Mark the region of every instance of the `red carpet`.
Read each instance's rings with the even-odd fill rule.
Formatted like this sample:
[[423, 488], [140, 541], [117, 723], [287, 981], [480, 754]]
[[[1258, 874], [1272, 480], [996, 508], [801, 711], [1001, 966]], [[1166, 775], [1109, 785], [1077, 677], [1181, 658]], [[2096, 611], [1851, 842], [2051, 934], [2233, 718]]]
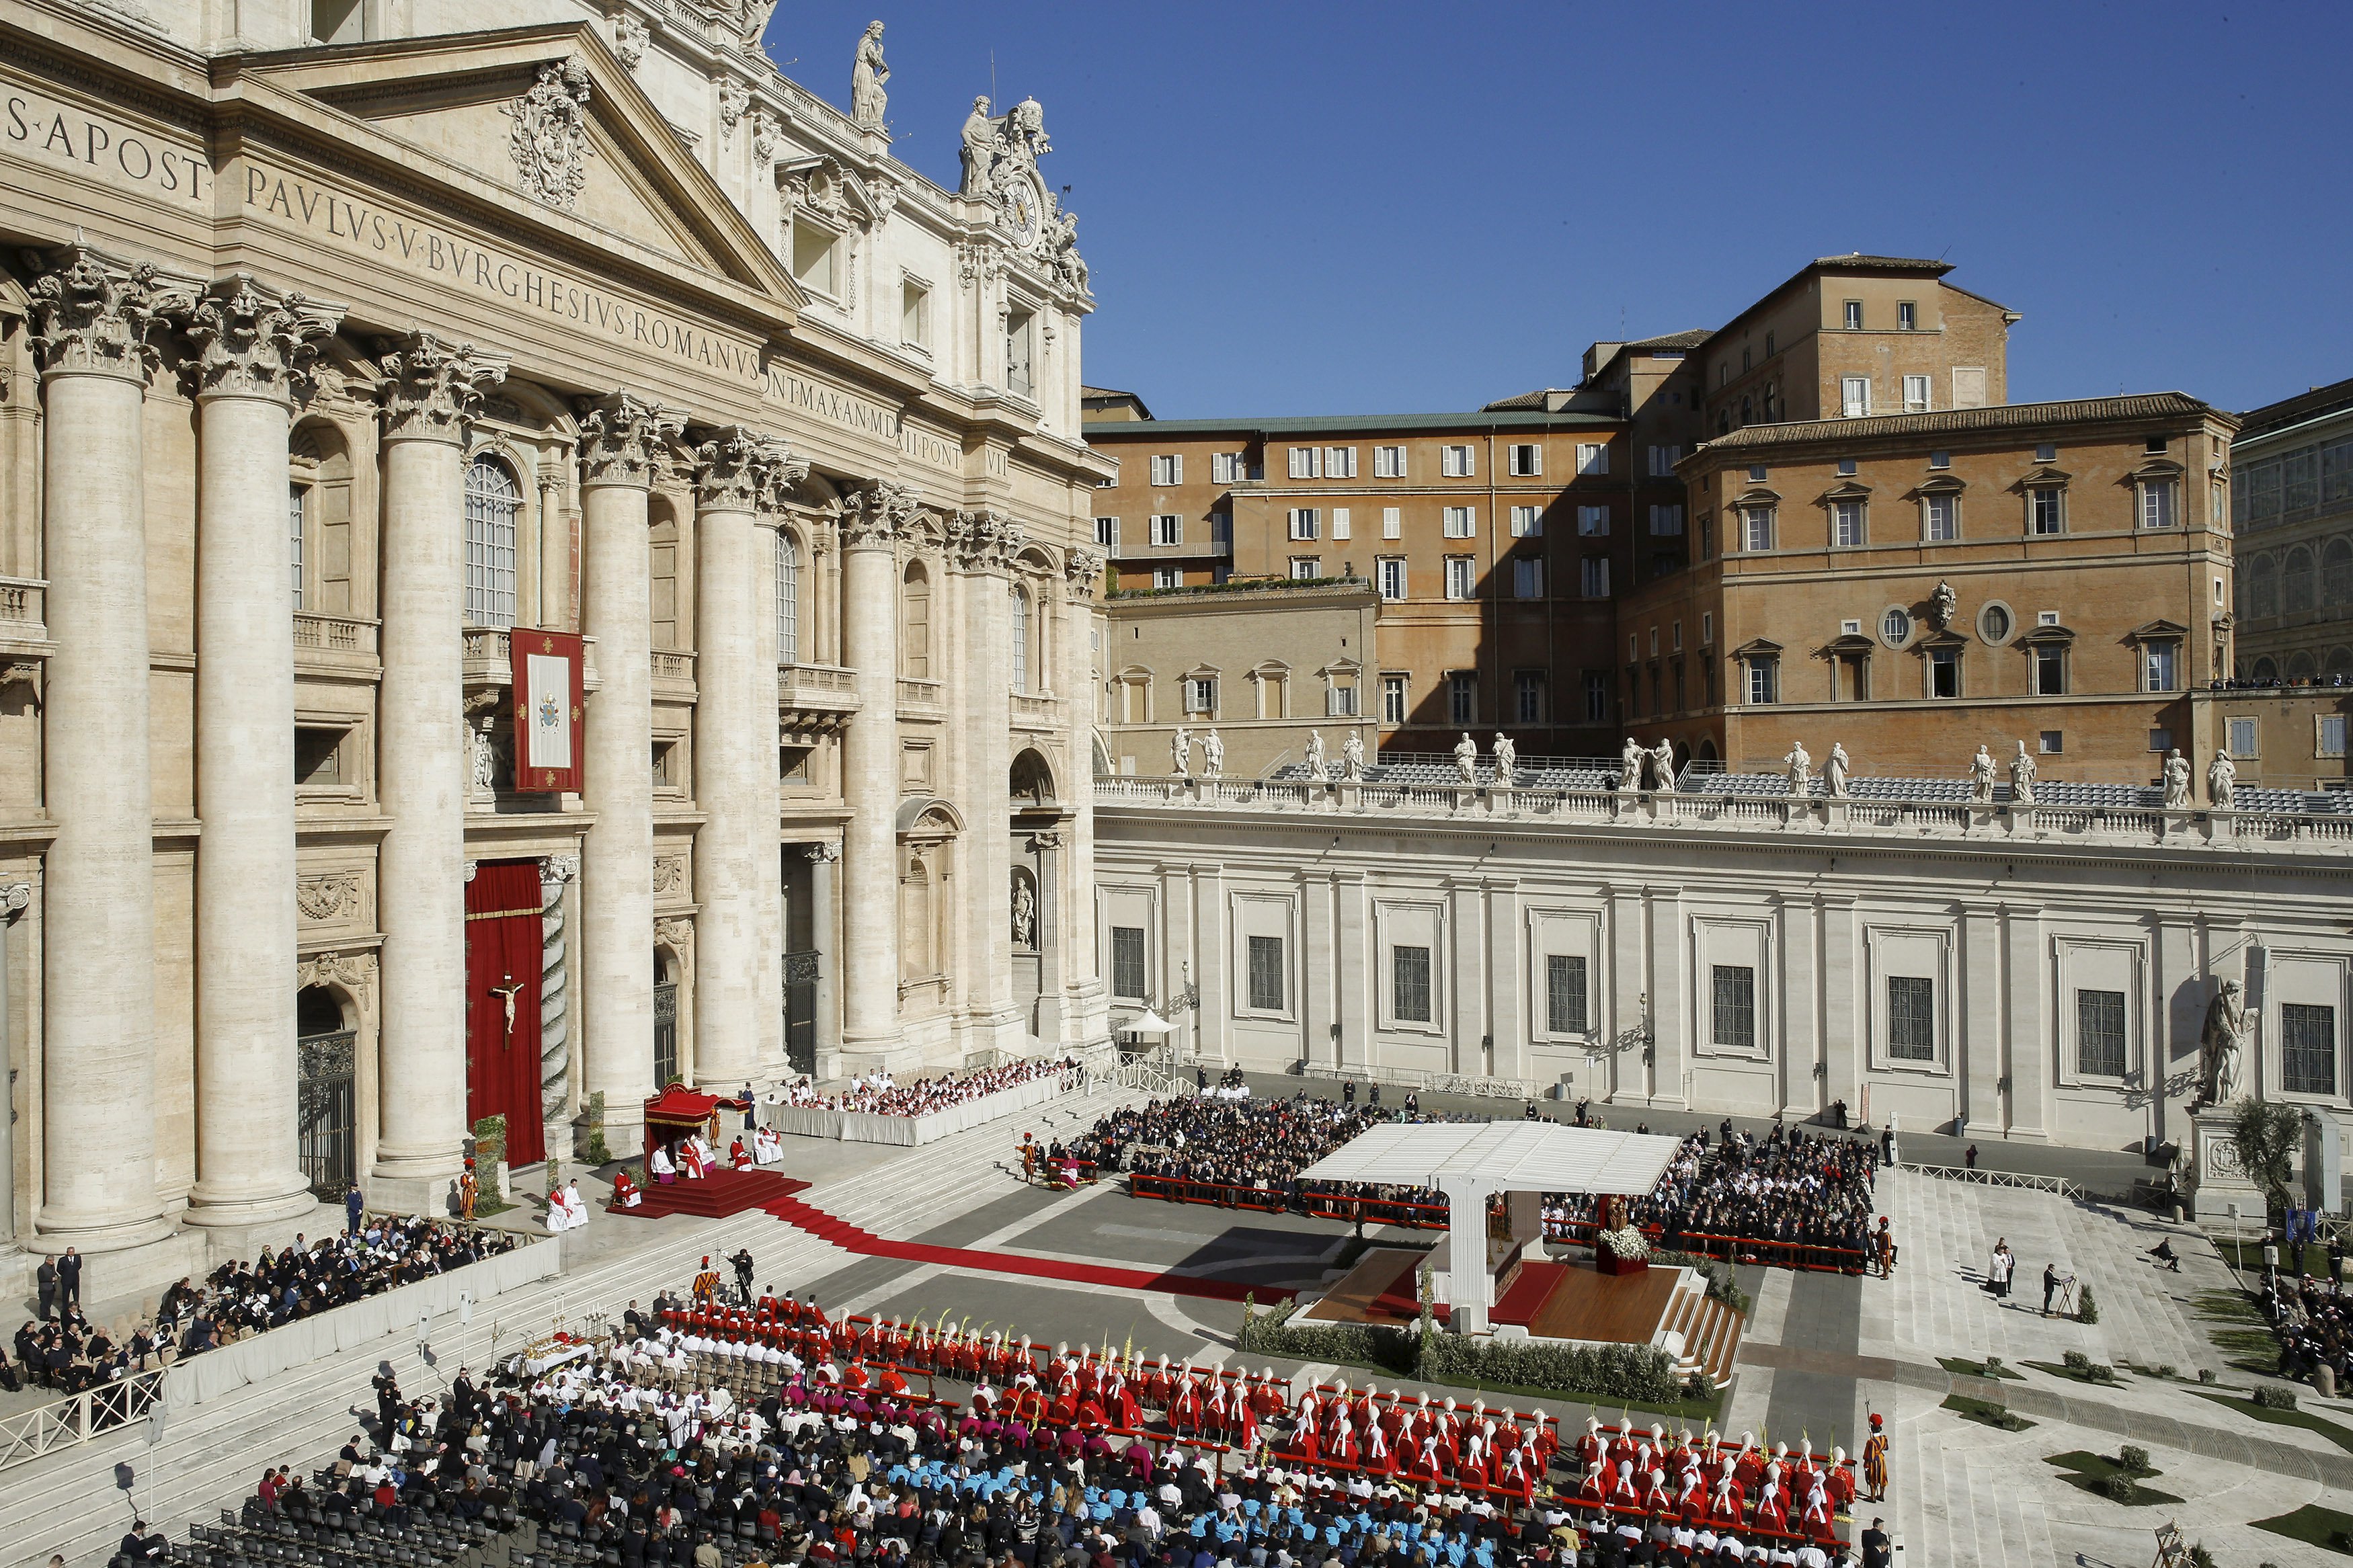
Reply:
[[1567, 1270], [1558, 1264], [1523, 1259], [1513, 1285], [1489, 1311], [1492, 1322], [1530, 1325]]
[[672, 1214], [684, 1214], [704, 1218], [717, 1218], [756, 1210], [809, 1187], [809, 1183], [762, 1171], [740, 1172], [730, 1169], [712, 1172], [702, 1179], [664, 1184], [657, 1182], [642, 1189], [641, 1204], [635, 1207], [608, 1207], [608, 1213], [632, 1217], [655, 1218]]
[[839, 1219], [792, 1195], [782, 1195], [760, 1205], [767, 1213], [848, 1251], [993, 1274], [1018, 1276], [1237, 1301], [1253, 1290], [1269, 1302], [1288, 1297], [1293, 1291], [1279, 1287], [1250, 1286], [1213, 1279], [890, 1239]]

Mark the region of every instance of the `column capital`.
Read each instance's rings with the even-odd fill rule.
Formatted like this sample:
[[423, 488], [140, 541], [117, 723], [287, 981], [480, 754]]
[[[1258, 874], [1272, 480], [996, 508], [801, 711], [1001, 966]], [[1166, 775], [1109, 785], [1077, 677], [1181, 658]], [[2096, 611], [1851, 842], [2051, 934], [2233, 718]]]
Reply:
[[345, 308], [316, 301], [299, 292], [281, 292], [257, 282], [250, 273], [237, 272], [217, 280], [189, 310], [185, 330], [200, 349], [195, 373], [197, 396], [254, 396], [285, 402], [310, 385], [322, 342], [334, 335]]
[[1001, 574], [1010, 570], [1012, 559], [1027, 541], [1022, 526], [1003, 513], [989, 508], [974, 510], [959, 510], [950, 515], [945, 531], [951, 563], [960, 572]]
[[844, 551], [894, 548], [921, 503], [913, 488], [891, 480], [876, 479], [844, 493], [838, 528]]
[[427, 439], [459, 444], [483, 387], [504, 380], [510, 356], [465, 342], [453, 344], [422, 330], [396, 343], [386, 342], [379, 350], [378, 362], [387, 379], [383, 390], [388, 439]]
[[797, 456], [783, 438], [736, 425], [709, 430], [692, 450], [698, 505], [702, 510], [766, 512], [779, 511], [786, 495], [807, 477], [810, 465]]
[[666, 447], [681, 439], [685, 425], [685, 412], [653, 403], [625, 387], [595, 398], [581, 399], [577, 404], [581, 438], [580, 451], [584, 486], [607, 485], [649, 489], [658, 461]]
[[173, 318], [193, 306], [200, 282], [166, 274], [151, 262], [128, 262], [77, 242], [46, 257], [32, 257], [33, 265], [47, 268], [27, 287], [35, 325], [32, 342], [43, 376], [75, 374], [108, 375], [145, 384], [161, 361], [156, 341]]
[[580, 869], [580, 857], [575, 853], [545, 856], [541, 858], [541, 879], [543, 898], [552, 898], [567, 883], [578, 876]]
[[1068, 552], [1065, 557], [1064, 568], [1068, 595], [1073, 603], [1090, 603], [1093, 600], [1094, 584], [1103, 569], [1104, 558], [1100, 552], [1090, 546], [1080, 546]]

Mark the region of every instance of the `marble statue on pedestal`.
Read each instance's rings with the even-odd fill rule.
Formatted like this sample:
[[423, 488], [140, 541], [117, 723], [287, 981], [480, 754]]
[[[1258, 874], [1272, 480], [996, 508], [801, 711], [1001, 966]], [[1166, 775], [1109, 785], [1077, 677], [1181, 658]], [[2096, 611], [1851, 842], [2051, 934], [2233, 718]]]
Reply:
[[962, 167], [961, 195], [986, 195], [998, 139], [997, 122], [987, 113], [992, 102], [985, 94], [975, 98], [973, 110], [963, 126], [960, 156]]
[[1850, 768], [1850, 760], [1841, 744], [1834, 742], [1832, 749], [1823, 766], [1822, 774], [1828, 795], [1833, 798], [1847, 798], [1849, 795], [1848, 782]]
[[1317, 782], [1325, 782], [1328, 778], [1326, 744], [1319, 730], [1312, 730], [1306, 747], [1306, 763], [1311, 777]]
[[1621, 756], [1621, 765], [1617, 787], [1618, 793], [1630, 795], [1640, 791], [1648, 753], [1630, 734], [1624, 742]]
[[1171, 738], [1173, 776], [1183, 778], [1190, 776], [1192, 739], [1187, 728], [1180, 726], [1176, 729]]
[[1214, 728], [1206, 731], [1201, 742], [1205, 774], [1213, 778], [1220, 776], [1222, 773], [1225, 748], [1220, 734]]
[[1342, 777], [1350, 782], [1361, 781], [1364, 773], [1366, 756], [1364, 742], [1358, 731], [1351, 731], [1345, 739], [1343, 751]]
[[1506, 734], [1499, 731], [1494, 738], [1493, 751], [1497, 779], [1501, 784], [1508, 786], [1514, 784], [1516, 772], [1516, 747]]
[[885, 25], [880, 20], [870, 22], [854, 52], [851, 101], [853, 121], [861, 128], [881, 130], [884, 124], [887, 98], [883, 86], [891, 75], [883, 56], [881, 38]]
[[1982, 743], [1978, 749], [1970, 763], [1971, 800], [1978, 805], [1993, 803], [1997, 765], [1988, 748]]
[[2208, 773], [2208, 785], [2211, 803], [2218, 810], [2235, 809], [2236, 765], [2228, 749], [2224, 747], [2218, 750], [2211, 763]]
[[1651, 772], [1651, 787], [1657, 793], [1671, 794], [1675, 792], [1675, 772], [1672, 743], [1663, 738], [1648, 754]]
[[1791, 750], [1783, 759], [1788, 779], [1788, 794], [1791, 796], [1805, 796], [1810, 793], [1811, 776], [1811, 758], [1801, 741], [1794, 741]]
[[2163, 767], [2164, 795], [2163, 805], [2168, 810], [2188, 809], [2191, 804], [2190, 796], [2192, 771], [2190, 763], [2176, 747], [2170, 751]]
[[2255, 1023], [2245, 1004], [2241, 985], [2236, 981], [2223, 980], [2210, 1005], [2201, 1035], [2201, 1087], [2199, 1109], [2224, 1105], [2240, 1097], [2242, 1054]]
[[2035, 760], [2028, 752], [2023, 742], [2020, 741], [2010, 764], [2013, 805], [2031, 805], [2035, 803], [2034, 786], [2037, 765]]
[[1477, 752], [1475, 743], [1466, 731], [1461, 735], [1452, 753], [1461, 780], [1465, 784], [1475, 784], [1476, 778]]

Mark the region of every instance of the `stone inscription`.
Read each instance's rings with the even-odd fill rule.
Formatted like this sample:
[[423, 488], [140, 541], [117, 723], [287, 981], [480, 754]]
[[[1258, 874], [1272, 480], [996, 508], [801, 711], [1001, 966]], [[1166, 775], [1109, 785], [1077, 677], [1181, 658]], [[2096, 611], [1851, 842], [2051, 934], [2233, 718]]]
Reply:
[[5, 123], [0, 123], [0, 144], [21, 157], [160, 198], [201, 203], [211, 196], [214, 180], [208, 162], [185, 147], [165, 143], [118, 121], [101, 119], [24, 90], [6, 94]]

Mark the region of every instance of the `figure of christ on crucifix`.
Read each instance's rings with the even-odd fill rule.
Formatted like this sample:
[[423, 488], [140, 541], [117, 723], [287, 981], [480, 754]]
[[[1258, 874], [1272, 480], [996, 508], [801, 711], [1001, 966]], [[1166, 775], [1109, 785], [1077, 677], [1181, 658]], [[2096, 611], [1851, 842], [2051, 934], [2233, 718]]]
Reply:
[[512, 1028], [515, 1021], [516, 995], [522, 988], [522, 984], [514, 981], [511, 973], [505, 973], [501, 976], [505, 984], [489, 988], [491, 994], [501, 998], [503, 1007], [502, 1044], [511, 1044]]

